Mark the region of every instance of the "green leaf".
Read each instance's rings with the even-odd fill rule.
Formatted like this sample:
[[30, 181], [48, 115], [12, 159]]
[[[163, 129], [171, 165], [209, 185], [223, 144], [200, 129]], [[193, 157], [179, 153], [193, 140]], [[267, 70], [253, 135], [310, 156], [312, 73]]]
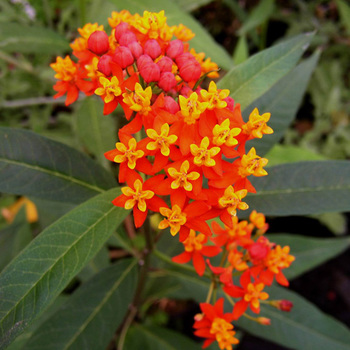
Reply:
[[164, 9], [167, 22], [170, 26], [175, 25], [183, 24], [189, 28], [194, 32], [195, 36], [189, 43], [197, 52], [203, 52], [221, 67], [227, 70], [233, 66], [233, 61], [226, 51], [218, 44], [214, 40], [208, 32], [203, 28], [199, 22], [195, 20], [192, 16], [181, 10], [175, 1], [169, 0], [156, 1], [150, 0], [131, 0], [126, 2], [122, 0], [108, 0], [118, 6], [119, 10], [124, 9], [128, 10], [133, 14], [138, 13], [142, 16], [144, 10], [155, 12], [158, 12]]
[[232, 98], [236, 101], [241, 104], [242, 111], [255, 100], [268, 91], [272, 86], [292, 69], [307, 48], [313, 36], [312, 32], [297, 36], [254, 55], [246, 61], [230, 70], [219, 82], [218, 85], [221, 89], [225, 88], [230, 90]]
[[47, 54], [62, 53], [70, 49], [68, 41], [57, 33], [46, 27], [32, 26], [27, 26], [17, 23], [1, 22], [0, 25], [0, 50], [8, 52], [35, 53]]
[[25, 209], [23, 207], [17, 215], [13, 223], [9, 225], [5, 228], [0, 231], [0, 245], [1, 249], [0, 260], [0, 272], [33, 238], [31, 231], [30, 226], [26, 219]]
[[317, 64], [320, 55], [320, 51], [316, 51], [310, 58], [306, 59], [280, 80], [263, 95], [243, 111], [243, 118], [247, 121], [252, 110], [256, 107], [261, 114], [268, 112], [272, 114], [268, 124], [274, 130], [274, 134], [266, 135], [261, 139], [253, 139], [247, 143], [247, 150], [251, 147], [255, 147], [258, 155], [262, 156], [275, 144], [283, 137], [287, 129], [294, 119], [301, 103], [309, 82], [311, 76]]
[[[315, 161], [284, 164], [268, 168], [268, 175], [260, 178], [255, 178], [251, 180], [254, 186], [258, 190], [256, 194], [248, 195], [246, 198], [251, 210], [254, 209], [267, 215], [281, 216], [294, 215], [302, 215], [317, 214], [325, 212], [341, 212], [350, 210], [350, 178], [348, 175], [350, 172], [350, 163], [347, 161], [330, 161]], [[249, 211], [239, 212], [244, 216], [248, 215]]]
[[180, 349], [193, 350], [201, 350], [201, 345], [186, 337], [179, 333], [165, 328], [154, 326], [147, 326], [135, 325], [128, 331], [125, 343], [125, 349], [136, 350], [140, 349], [145, 350], [176, 350]]
[[196, 10], [201, 7], [206, 5], [213, 1], [211, 0], [178, 0], [176, 1], [178, 5], [183, 11], [190, 12]]
[[245, 36], [241, 36], [238, 41], [237, 45], [234, 52], [233, 59], [233, 60], [235, 64], [236, 65], [240, 64], [247, 60], [249, 56], [249, 52], [247, 40]]
[[326, 160], [325, 157], [310, 150], [299, 146], [288, 145], [284, 145], [276, 144], [265, 156], [269, 160], [268, 167], [280, 164], [291, 163], [303, 161]]
[[297, 294], [280, 287], [272, 287], [267, 290], [271, 299], [286, 299], [292, 301], [294, 305], [291, 312], [284, 312], [270, 307], [262, 306], [260, 314], [271, 319], [271, 326], [264, 326], [243, 317], [236, 323], [248, 332], [259, 337], [270, 340], [291, 349], [316, 350], [350, 350], [350, 330], [338, 321], [322, 312], [309, 302]]
[[274, 11], [275, 6], [274, 5], [274, 0], [263, 0], [259, 2], [259, 4], [252, 11], [247, 19], [243, 24], [241, 28], [237, 31], [239, 35], [243, 35], [245, 34], [251, 30], [261, 25], [267, 21]]
[[104, 243], [129, 212], [121, 208], [114, 207], [111, 201], [120, 193], [120, 189], [112, 189], [93, 198], [74, 209], [46, 229], [23, 250], [17, 258], [10, 263], [0, 276], [0, 349], [4, 348], [18, 335], [54, 300], [73, 278], [101, 248]]
[[336, 1], [338, 8], [338, 9], [342, 23], [346, 29], [346, 31], [349, 35], [350, 33], [350, 8], [349, 4], [342, 0], [336, 0]]
[[350, 245], [350, 238], [332, 238], [328, 239], [324, 238], [313, 238], [292, 234], [275, 234], [269, 235], [269, 239], [277, 244], [284, 246], [288, 245], [291, 249], [290, 254], [296, 258], [289, 268], [282, 271], [288, 279], [292, 279], [312, 269], [345, 251]]
[[23, 350], [32, 350], [40, 348], [63, 350], [74, 349], [78, 350], [83, 349], [105, 349], [111, 340], [114, 333], [123, 320], [128, 308], [132, 301], [137, 282], [137, 261], [132, 259], [128, 259], [117, 263], [105, 269], [95, 276], [76, 291], [58, 311], [57, 313], [38, 329], [23, 348]]
[[48, 139], [26, 130], [0, 127], [0, 192], [25, 195], [49, 200], [70, 203], [79, 203], [114, 186], [115, 181], [112, 175], [87, 156], [65, 145]]
[[117, 138], [117, 134], [115, 122], [111, 116], [101, 116], [101, 112], [103, 109], [103, 104], [101, 100], [89, 98], [83, 101], [76, 113], [76, 133], [86, 149], [92, 154], [93, 154], [100, 163], [105, 166], [109, 166], [110, 162], [104, 157], [104, 153], [114, 148]]

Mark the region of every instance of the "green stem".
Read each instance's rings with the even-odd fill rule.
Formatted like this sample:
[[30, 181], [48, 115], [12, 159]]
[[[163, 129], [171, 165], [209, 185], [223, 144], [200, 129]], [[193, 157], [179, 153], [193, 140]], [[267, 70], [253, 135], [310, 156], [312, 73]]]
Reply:
[[31, 106], [39, 105], [44, 104], [42, 105], [51, 104], [64, 104], [65, 100], [65, 97], [60, 97], [62, 98], [55, 99], [52, 97], [32, 97], [34, 98], [21, 99], [10, 101], [3, 101], [0, 105], [1, 107], [6, 108], [15, 108]]
[[210, 285], [206, 300], [205, 302], [208, 303], [210, 303], [211, 298], [214, 290], [215, 284], [215, 283], [213, 280]]
[[87, 21], [86, 18], [86, 1], [84, 0], [79, 0], [80, 16], [81, 26], [83, 27]]
[[1, 59], [11, 64], [12, 64], [21, 69], [32, 74], [35, 74], [34, 68], [32, 66], [29, 62], [22, 62], [9, 55], [2, 51], [0, 51], [0, 59]]

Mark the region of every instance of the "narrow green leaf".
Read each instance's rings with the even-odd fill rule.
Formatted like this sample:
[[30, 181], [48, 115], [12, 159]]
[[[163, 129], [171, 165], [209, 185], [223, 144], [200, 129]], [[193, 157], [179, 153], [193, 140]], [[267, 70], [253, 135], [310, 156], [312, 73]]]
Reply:
[[237, 45], [234, 52], [233, 59], [235, 65], [239, 65], [240, 64], [247, 60], [249, 56], [249, 52], [247, 40], [245, 36], [241, 36], [238, 41]]
[[156, 1], [150, 0], [131, 0], [126, 2], [122, 0], [108, 0], [118, 6], [119, 10], [126, 9], [133, 13], [139, 13], [141, 16], [145, 10], [154, 12], [158, 12], [164, 9], [168, 25], [176, 25], [183, 24], [191, 29], [195, 33], [195, 37], [190, 42], [190, 46], [194, 48], [198, 52], [203, 52], [221, 67], [227, 70], [233, 66], [233, 61], [226, 51], [218, 44], [214, 40], [208, 32], [203, 28], [199, 22], [195, 20], [192, 16], [182, 10], [175, 1], [169, 0]]
[[128, 259], [117, 263], [105, 269], [95, 276], [76, 291], [61, 308], [59, 311], [37, 330], [23, 349], [24, 350], [32, 350], [44, 347], [48, 350], [58, 350], [105, 349], [112, 338], [114, 333], [122, 321], [129, 306], [132, 301], [137, 282], [137, 260]]
[[110, 162], [104, 157], [104, 153], [114, 148], [117, 137], [116, 125], [114, 119], [110, 116], [101, 116], [101, 112], [103, 109], [103, 104], [101, 100], [91, 98], [83, 100], [80, 107], [76, 113], [76, 133], [86, 149], [95, 156], [98, 161], [104, 166], [109, 165]]
[[[257, 194], [247, 195], [247, 202], [252, 210], [256, 210], [262, 212], [266, 215], [282, 216], [293, 215], [302, 215], [317, 214], [325, 212], [341, 212], [350, 210], [350, 162], [346, 161], [315, 161], [284, 164], [268, 168], [268, 175], [263, 177], [251, 179], [253, 184], [257, 190]], [[239, 213], [245, 216], [248, 215], [249, 211]]]
[[0, 349], [4, 348], [18, 335], [56, 298], [69, 282], [101, 248], [104, 243], [126, 216], [127, 211], [122, 208], [115, 207], [111, 202], [120, 193], [120, 189], [112, 189], [93, 198], [74, 209], [46, 229], [23, 250], [17, 258], [10, 263], [0, 276]]
[[183, 11], [190, 12], [196, 10], [201, 7], [206, 5], [213, 1], [211, 0], [177, 0], [176, 2]]
[[283, 272], [288, 279], [292, 279], [312, 269], [345, 251], [350, 245], [350, 238], [332, 238], [328, 239], [320, 238], [313, 238], [292, 234], [274, 234], [269, 236], [273, 242], [282, 246], [290, 245], [291, 250], [290, 252], [296, 259], [289, 268], [284, 270]]
[[348, 3], [343, 0], [336, 0], [336, 1], [341, 19], [342, 23], [346, 29], [347, 33], [350, 34], [350, 7], [349, 3]]
[[243, 118], [247, 121], [252, 110], [256, 107], [261, 114], [268, 112], [272, 114], [268, 124], [274, 130], [274, 134], [266, 135], [261, 139], [253, 139], [247, 143], [247, 150], [251, 147], [255, 147], [258, 155], [262, 156], [275, 144], [283, 137], [287, 129], [294, 119], [301, 103], [309, 82], [311, 76], [317, 64], [321, 52], [317, 50], [310, 58], [306, 59], [280, 80], [263, 95], [243, 111]]
[[265, 326], [260, 325], [243, 317], [236, 324], [252, 334], [267, 339], [292, 349], [315, 350], [350, 350], [350, 330], [344, 325], [330, 316], [326, 315], [309, 302], [297, 294], [284, 288], [278, 287], [272, 287], [267, 290], [271, 299], [286, 299], [292, 301], [294, 305], [291, 312], [282, 312], [276, 309], [262, 305], [260, 314], [271, 319], [271, 326]]
[[267, 166], [269, 167], [281, 164], [298, 162], [303, 161], [326, 160], [325, 157], [310, 150], [299, 146], [289, 145], [285, 145], [275, 144], [269, 152], [265, 156], [269, 161]]
[[32, 236], [30, 226], [26, 219], [25, 211], [23, 207], [15, 218], [14, 222], [9, 225], [5, 228], [0, 231], [0, 245], [1, 249], [0, 260], [0, 272], [33, 238]]
[[307, 48], [313, 36], [312, 32], [297, 36], [254, 55], [246, 61], [230, 70], [220, 81], [218, 87], [231, 90], [231, 97], [236, 101], [241, 104], [241, 109], [243, 110], [258, 98], [268, 91], [272, 86], [292, 69]]
[[69, 203], [79, 203], [114, 186], [115, 181], [112, 175], [91, 159], [83, 154], [69, 147], [26, 130], [0, 127], [0, 191], [7, 193], [26, 195], [44, 199]]
[[239, 35], [243, 35], [267, 21], [274, 11], [275, 6], [274, 5], [274, 0], [261, 0], [258, 5], [252, 11], [249, 15], [247, 19], [243, 24], [241, 28], [237, 31]]
[[8, 52], [37, 53], [47, 54], [62, 53], [69, 49], [69, 45], [68, 41], [57, 33], [47, 28], [36, 26], [27, 26], [17, 23], [1, 22], [0, 25], [0, 50]]
[[164, 328], [156, 326], [147, 326], [135, 325], [128, 331], [125, 343], [125, 349], [136, 350], [140, 349], [145, 350], [176, 350], [180, 349], [193, 350], [201, 350], [201, 345], [188, 338], [177, 332]]

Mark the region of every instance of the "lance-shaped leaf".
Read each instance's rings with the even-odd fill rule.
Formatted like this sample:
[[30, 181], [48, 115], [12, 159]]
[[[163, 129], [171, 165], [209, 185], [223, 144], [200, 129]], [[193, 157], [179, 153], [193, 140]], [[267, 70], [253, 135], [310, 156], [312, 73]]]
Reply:
[[231, 93], [231, 97], [236, 101], [241, 104], [242, 111], [255, 100], [265, 93], [276, 83], [294, 67], [308, 46], [313, 36], [311, 33], [300, 35], [276, 45], [253, 56], [246, 61], [230, 70], [220, 81], [218, 86], [223, 89], [229, 89]]
[[183, 11], [175, 1], [169, 0], [156, 1], [150, 0], [135, 0], [131, 1], [115, 0], [108, 0], [117, 5], [119, 9], [127, 9], [133, 14], [138, 12], [141, 16], [145, 10], [154, 12], [158, 12], [164, 10], [167, 18], [167, 23], [170, 25], [178, 25], [181, 23], [190, 28], [196, 36], [188, 43], [198, 52], [203, 52], [221, 67], [228, 70], [233, 66], [233, 61], [226, 51], [218, 44], [214, 40], [202, 26], [199, 22], [195, 20], [192, 16]]
[[96, 275], [76, 291], [67, 301], [56, 314], [52, 316], [49, 320], [38, 329], [23, 348], [23, 350], [32, 350], [44, 347], [48, 350], [55, 350], [105, 349], [112, 338], [115, 331], [123, 320], [128, 308], [132, 301], [137, 282], [137, 261], [132, 259], [128, 259], [119, 262], [105, 269]]
[[128, 331], [125, 343], [125, 349], [136, 350], [140, 349], [147, 350], [175, 350], [179, 349], [194, 350], [200, 350], [201, 348], [200, 344], [199, 344], [177, 332], [157, 326], [142, 326], [138, 325], [133, 327]]
[[0, 127], [0, 191], [6, 193], [21, 194], [51, 200], [77, 204], [114, 186], [115, 182], [113, 176], [89, 157], [63, 144], [51, 140], [26, 130]]
[[[268, 215], [280, 216], [317, 214], [327, 212], [341, 212], [350, 210], [350, 162], [346, 161], [319, 161], [301, 162], [279, 165], [269, 168], [267, 176], [252, 179], [252, 181], [258, 193], [247, 196], [246, 202], [250, 205], [250, 210], [254, 209]], [[245, 216], [248, 214], [249, 210], [239, 213]]]
[[255, 147], [258, 155], [262, 156], [275, 144], [282, 138], [285, 132], [294, 119], [301, 103], [311, 76], [317, 64], [320, 55], [320, 51], [316, 51], [312, 56], [301, 63], [280, 80], [269, 90], [262, 96], [245, 109], [243, 113], [243, 118], [247, 121], [251, 112], [254, 108], [258, 108], [260, 114], [267, 113], [272, 113], [268, 125], [274, 130], [274, 134], [266, 135], [261, 139], [254, 139], [248, 142], [246, 148], [248, 151], [251, 147]]
[[267, 290], [271, 299], [286, 299], [293, 302], [293, 309], [289, 312], [283, 312], [277, 309], [262, 305], [261, 310], [261, 315], [271, 319], [271, 326], [264, 326], [243, 317], [236, 324], [252, 334], [267, 339], [292, 349], [315, 350], [327, 350], [331, 349], [338, 350], [350, 350], [350, 330], [340, 322], [322, 312], [312, 304], [297, 294], [284, 288], [278, 287], [272, 287]]
[[312, 269], [345, 251], [350, 245], [350, 238], [313, 238], [292, 234], [274, 234], [268, 237], [274, 242], [282, 246], [288, 245], [291, 249], [290, 252], [296, 259], [295, 260], [288, 269], [282, 270], [288, 279], [294, 278]]
[[0, 24], [0, 50], [10, 52], [35, 53], [50, 54], [64, 52], [69, 49], [69, 42], [63, 37], [57, 33], [47, 28], [36, 26], [24, 26], [23, 24], [4, 22]]
[[104, 243], [126, 216], [127, 211], [122, 208], [115, 207], [111, 202], [120, 193], [120, 189], [113, 189], [91, 199], [77, 207], [61, 218], [45, 230], [24, 249], [7, 267], [0, 276], [0, 349], [4, 348], [19, 334], [55, 299], [71, 280], [101, 248]]

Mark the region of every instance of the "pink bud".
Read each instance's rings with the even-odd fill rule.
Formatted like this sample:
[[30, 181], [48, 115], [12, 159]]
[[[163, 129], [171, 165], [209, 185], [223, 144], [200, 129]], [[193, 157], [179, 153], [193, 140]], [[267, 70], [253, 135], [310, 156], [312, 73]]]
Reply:
[[195, 61], [195, 59], [193, 55], [188, 52], [184, 52], [176, 57], [175, 61], [179, 68], [183, 65], [189, 62], [191, 62]]
[[139, 70], [141, 70], [144, 65], [148, 64], [152, 64], [153, 62], [153, 61], [149, 55], [141, 55], [137, 60], [137, 65]]
[[103, 31], [94, 31], [90, 36], [88, 40], [88, 46], [89, 50], [98, 55], [102, 55], [108, 51], [109, 49], [109, 42], [108, 35]]
[[156, 63], [151, 63], [143, 65], [141, 69], [139, 69], [140, 73], [142, 77], [145, 81], [147, 83], [158, 81], [160, 77], [160, 70]]
[[193, 91], [192, 89], [187, 86], [183, 86], [180, 91], [180, 94], [187, 98], [188, 98]]
[[269, 251], [269, 247], [266, 245], [260, 242], [256, 242], [252, 244], [248, 249], [249, 254], [252, 260], [260, 260], [264, 259], [267, 255]]
[[124, 46], [128, 46], [128, 44], [133, 43], [131, 42], [137, 41], [136, 35], [132, 32], [128, 30], [121, 35], [118, 41], [120, 45]]
[[283, 300], [278, 301], [278, 307], [281, 311], [290, 312], [293, 307], [293, 303], [291, 301], [283, 299]]
[[161, 48], [158, 42], [154, 39], [149, 39], [151, 40], [147, 40], [144, 45], [144, 50], [145, 54], [147, 54], [153, 59], [154, 59], [161, 55]]
[[184, 49], [183, 43], [181, 40], [177, 39], [176, 40], [170, 41], [169, 45], [166, 50], [166, 55], [173, 59], [174, 59], [178, 56], [183, 53]]
[[127, 23], [123, 22], [122, 22], [118, 24], [115, 29], [115, 38], [118, 42], [121, 36], [121, 35], [128, 31], [129, 31], [129, 25]]
[[129, 48], [133, 55], [135, 59], [138, 59], [143, 53], [143, 49], [141, 45], [136, 41], [134, 41], [130, 43], [126, 46]]
[[161, 72], [160, 78], [158, 84], [158, 86], [166, 92], [167, 92], [176, 86], [177, 82], [173, 73], [169, 72], [163, 72], [162, 74]]
[[229, 96], [224, 99], [224, 100], [227, 104], [227, 108], [231, 111], [235, 110], [234, 109], [234, 101], [232, 97]]
[[109, 76], [113, 73], [112, 72], [110, 65], [110, 61], [112, 60], [112, 57], [109, 55], [103, 55], [99, 60], [98, 65], [97, 67], [100, 72], [107, 76]]
[[133, 64], [134, 60], [132, 53], [129, 48], [122, 46], [120, 46], [116, 48], [115, 53], [113, 57], [113, 61], [119, 65], [123, 69]]
[[161, 72], [171, 72], [172, 70], [173, 62], [169, 57], [163, 56], [157, 63], [157, 64], [159, 67]]
[[175, 114], [180, 110], [179, 105], [171, 96], [165, 96], [164, 99], [164, 106], [165, 110], [172, 114]]
[[196, 61], [191, 61], [186, 64], [183, 64], [179, 70], [179, 73], [183, 80], [187, 82], [193, 81], [197, 81], [200, 78], [201, 74], [201, 68], [200, 64]]

